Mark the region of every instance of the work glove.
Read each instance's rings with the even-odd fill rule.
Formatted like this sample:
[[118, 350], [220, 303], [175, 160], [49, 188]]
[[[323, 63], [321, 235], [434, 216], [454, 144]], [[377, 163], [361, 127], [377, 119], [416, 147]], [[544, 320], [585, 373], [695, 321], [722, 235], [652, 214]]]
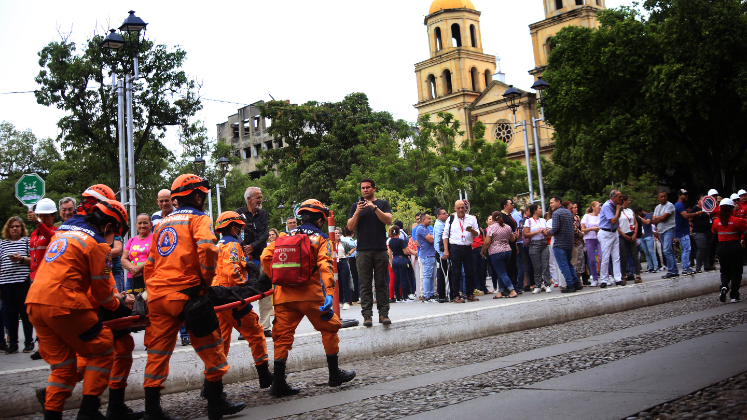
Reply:
[[333, 297], [329, 295], [325, 296], [324, 305], [319, 307], [319, 309], [322, 313], [321, 318], [328, 322], [334, 315], [334, 312], [332, 311]]

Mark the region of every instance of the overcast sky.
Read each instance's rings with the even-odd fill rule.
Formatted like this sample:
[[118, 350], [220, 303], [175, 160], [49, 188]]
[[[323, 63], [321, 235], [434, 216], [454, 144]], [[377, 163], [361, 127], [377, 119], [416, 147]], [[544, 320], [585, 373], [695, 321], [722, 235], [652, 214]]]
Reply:
[[[108, 27], [118, 27], [132, 8], [148, 25], [146, 36], [160, 44], [179, 45], [187, 52], [186, 72], [203, 84], [201, 93], [204, 98], [247, 104], [272, 97], [300, 104], [310, 100], [338, 101], [351, 92], [366, 92], [374, 109], [393, 113], [395, 117], [415, 122], [418, 112], [411, 106], [418, 101], [414, 64], [429, 58], [428, 41], [424, 20], [432, 0], [331, 0], [311, 2], [307, 0], [179, 2], [160, 0], [132, 0], [128, 2], [92, 1], [30, 1], [0, 0], [0, 93], [37, 89], [34, 78], [39, 72], [37, 53], [48, 43], [59, 39], [58, 30], [72, 33], [72, 40], [83, 43], [94, 31], [101, 33]], [[529, 91], [533, 78], [526, 72], [535, 67], [528, 25], [544, 19], [542, 0], [472, 0], [481, 15], [482, 40], [485, 53], [499, 56], [508, 83]], [[0, 94], [0, 118], [22, 129], [30, 128], [39, 137], [57, 137], [56, 122], [64, 115], [62, 111], [37, 104], [33, 94]], [[204, 109], [195, 117], [205, 122], [211, 137], [216, 135], [215, 124], [224, 121], [242, 105], [204, 100]], [[181, 151], [174, 135], [168, 135], [167, 145], [174, 151]], [[631, 2], [625, 0], [606, 0], [610, 9]]]

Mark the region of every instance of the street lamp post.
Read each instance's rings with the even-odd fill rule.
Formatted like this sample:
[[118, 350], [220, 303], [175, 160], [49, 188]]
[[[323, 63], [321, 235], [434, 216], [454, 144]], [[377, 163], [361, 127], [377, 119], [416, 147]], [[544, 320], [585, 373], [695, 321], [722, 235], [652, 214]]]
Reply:
[[[134, 15], [134, 11], [130, 10], [128, 16], [119, 28], [120, 32], [129, 34], [127, 41], [113, 29], [110, 29], [110, 34], [101, 42], [100, 47], [109, 51], [116, 51], [123, 47], [127, 47], [133, 55], [133, 75], [125, 75], [124, 81], [117, 81], [115, 73], [116, 65], [112, 72], [112, 89], [116, 86], [118, 97], [119, 166], [120, 174], [120, 187], [122, 204], [129, 205], [131, 231], [130, 236], [134, 237], [136, 233], [137, 204], [136, 193], [134, 155], [134, 140], [133, 135], [134, 131], [133, 98], [133, 81], [139, 79], [138, 60], [140, 31], [145, 30], [148, 25], [142, 19]], [[127, 169], [129, 186], [125, 185], [125, 165]], [[124, 126], [125, 116], [127, 125], [126, 130]]]
[[[229, 162], [228, 158], [222, 157], [216, 162], [219, 166], [221, 173], [221, 177], [223, 180], [223, 187], [226, 188], [226, 175], [228, 168]], [[217, 195], [217, 199], [218, 215], [222, 213], [221, 209], [220, 192], [220, 188], [221, 186], [219, 181], [216, 186]]]
[[540, 77], [538, 79], [532, 86], [533, 89], [539, 92], [539, 100], [541, 107], [541, 118], [537, 119], [532, 116], [532, 123], [537, 161], [539, 184], [543, 208], [543, 214], [545, 210], [544, 207], [545, 198], [544, 194], [542, 170], [539, 140], [537, 122], [544, 122], [544, 110], [542, 104], [543, 100], [542, 95], [543, 90], [549, 87], [549, 84]]
[[[508, 107], [512, 110], [514, 122], [514, 130], [520, 126], [521, 126], [524, 140], [525, 157], [529, 190], [530, 204], [534, 201], [530, 154], [529, 153], [529, 146], [526, 125], [526, 120], [522, 120], [521, 124], [517, 123], [516, 116], [516, 111], [519, 106], [518, 102], [521, 96], [521, 92], [509, 84], [509, 88], [503, 95], [506, 100]], [[542, 202], [543, 214], [544, 212], [544, 197], [542, 197]]]

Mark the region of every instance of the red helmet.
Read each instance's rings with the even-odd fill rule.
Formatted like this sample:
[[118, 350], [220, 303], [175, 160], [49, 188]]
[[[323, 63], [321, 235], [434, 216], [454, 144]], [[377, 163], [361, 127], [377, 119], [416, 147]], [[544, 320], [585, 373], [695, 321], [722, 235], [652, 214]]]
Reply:
[[245, 226], [244, 218], [237, 213], [233, 211], [227, 211], [220, 214], [216, 221], [216, 230], [219, 231], [224, 228], [228, 227], [230, 224], [235, 223], [241, 226], [241, 227]]
[[209, 183], [207, 181], [196, 175], [187, 173], [189, 174], [183, 174], [176, 178], [171, 187], [171, 195], [172, 199], [176, 197], [187, 196], [196, 188], [205, 194], [208, 194]]
[[107, 186], [103, 184], [97, 184], [92, 186], [91, 186], [84, 191], [82, 195], [84, 197], [92, 197], [98, 199], [99, 201], [108, 200], [117, 200], [113, 190]]
[[119, 201], [106, 199], [100, 202], [93, 207], [100, 210], [103, 213], [116, 219], [119, 225], [118, 236], [123, 236], [129, 229], [127, 222], [128, 220], [128, 215], [126, 209]]
[[325, 217], [329, 217], [329, 209], [324, 206], [319, 200], [314, 199], [310, 199], [303, 202], [299, 208], [298, 213], [300, 214], [304, 212], [308, 212], [315, 213], [313, 212], [322, 213]]

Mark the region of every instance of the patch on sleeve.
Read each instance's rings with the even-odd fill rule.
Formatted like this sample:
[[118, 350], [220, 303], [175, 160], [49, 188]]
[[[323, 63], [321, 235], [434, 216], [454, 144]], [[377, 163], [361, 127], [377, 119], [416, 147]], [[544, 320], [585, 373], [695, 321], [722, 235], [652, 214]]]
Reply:
[[232, 247], [230, 251], [229, 260], [232, 262], [239, 262], [240, 260], [239, 256], [238, 251], [235, 247]]

